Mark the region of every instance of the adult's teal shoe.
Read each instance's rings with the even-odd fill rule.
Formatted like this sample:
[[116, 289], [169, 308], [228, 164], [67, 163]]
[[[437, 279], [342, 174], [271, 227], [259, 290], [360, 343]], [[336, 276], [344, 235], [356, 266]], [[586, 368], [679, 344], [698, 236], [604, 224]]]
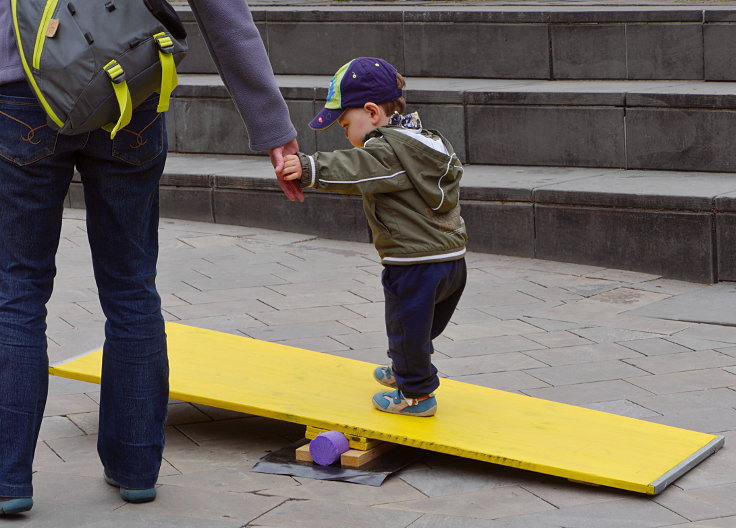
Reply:
[[28, 511], [33, 507], [33, 499], [30, 497], [25, 497], [23, 498], [0, 498], [0, 515], [7, 515], [20, 513]]
[[121, 498], [127, 502], [132, 503], [142, 503], [154, 501], [157, 494], [156, 487], [139, 489], [129, 488], [122, 487], [122, 486], [105, 472], [103, 475], [105, 482], [109, 485], [119, 488]]

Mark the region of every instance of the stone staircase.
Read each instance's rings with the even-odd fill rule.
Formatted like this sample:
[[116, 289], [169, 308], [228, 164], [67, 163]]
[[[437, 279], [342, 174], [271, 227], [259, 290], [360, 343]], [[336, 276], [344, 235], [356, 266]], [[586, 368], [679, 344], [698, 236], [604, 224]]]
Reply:
[[[380, 56], [390, 61], [408, 77], [407, 98], [411, 109], [418, 109], [426, 126], [442, 129], [466, 165], [462, 212], [467, 223], [471, 250], [581, 263], [653, 273], [673, 278], [704, 282], [736, 280], [736, 149], [732, 148], [736, 130], [736, 6], [662, 5], [644, 6], [451, 3], [318, 3], [307, 0], [291, 6], [250, 3], [305, 152], [348, 147], [338, 127], [316, 134], [305, 125], [323, 104], [329, 78], [337, 67], [355, 56]], [[190, 32], [191, 53], [180, 66], [180, 85], [168, 116], [171, 156], [162, 185], [162, 212], [164, 216], [303, 232], [325, 237], [370, 241], [359, 200], [310, 191], [304, 204], [289, 203], [279, 192], [267, 160], [248, 150], [247, 134], [211, 61], [188, 8], [180, 6], [180, 13]], [[81, 206], [81, 193], [74, 187], [69, 204]]]

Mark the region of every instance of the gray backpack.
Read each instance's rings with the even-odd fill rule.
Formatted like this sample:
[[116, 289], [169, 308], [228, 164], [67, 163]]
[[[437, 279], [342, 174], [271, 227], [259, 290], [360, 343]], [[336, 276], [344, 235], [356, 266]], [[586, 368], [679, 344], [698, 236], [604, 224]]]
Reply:
[[171, 93], [177, 84], [176, 67], [187, 51], [185, 30], [173, 8], [164, 0], [11, 0], [14, 29], [23, 66], [28, 80], [46, 112], [48, 124], [64, 134], [78, 134], [102, 128], [114, 135], [131, 121], [132, 110], [155, 92], [160, 94], [158, 112], [165, 112], [168, 108]]

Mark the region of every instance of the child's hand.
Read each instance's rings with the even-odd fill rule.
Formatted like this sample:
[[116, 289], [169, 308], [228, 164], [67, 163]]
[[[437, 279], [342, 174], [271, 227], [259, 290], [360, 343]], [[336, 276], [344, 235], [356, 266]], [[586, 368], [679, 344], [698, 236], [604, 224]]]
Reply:
[[302, 175], [302, 171], [301, 162], [299, 157], [295, 155], [288, 155], [284, 157], [284, 167], [282, 172], [284, 179], [288, 181], [300, 179]]
[[284, 157], [285, 155], [298, 153], [299, 149], [296, 138], [283, 145], [270, 149], [269, 154], [272, 164], [275, 170], [279, 186], [290, 201], [298, 200], [302, 203], [304, 200], [303, 192], [298, 182], [291, 182], [287, 183], [283, 178], [283, 173], [282, 175]]

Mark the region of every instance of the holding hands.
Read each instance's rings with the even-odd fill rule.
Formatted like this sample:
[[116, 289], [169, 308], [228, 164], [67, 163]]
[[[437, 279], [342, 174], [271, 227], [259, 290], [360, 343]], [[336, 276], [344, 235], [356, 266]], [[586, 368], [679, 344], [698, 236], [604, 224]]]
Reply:
[[296, 158], [299, 165], [298, 157], [294, 155], [298, 150], [298, 144], [296, 138], [288, 143], [270, 150], [269, 155], [277, 176], [280, 187], [289, 200], [293, 201], [296, 199], [303, 203], [304, 199], [303, 192], [298, 182], [291, 181], [299, 178], [297, 177], [285, 178], [285, 160], [289, 158]]
[[296, 155], [288, 155], [284, 157], [284, 166], [282, 172], [284, 180], [289, 181], [299, 180], [302, 175], [302, 168], [300, 158]]

